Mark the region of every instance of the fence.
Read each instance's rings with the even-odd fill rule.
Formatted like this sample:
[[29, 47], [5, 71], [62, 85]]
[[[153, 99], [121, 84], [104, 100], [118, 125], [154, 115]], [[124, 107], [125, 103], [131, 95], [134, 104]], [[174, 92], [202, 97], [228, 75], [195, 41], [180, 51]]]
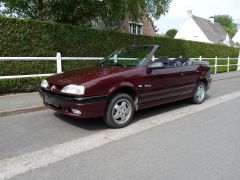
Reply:
[[[231, 68], [235, 66], [237, 68], [234, 70], [239, 71], [240, 69], [240, 56], [237, 58], [229, 58], [231, 57], [225, 58], [217, 58], [219, 57], [211, 58], [202, 58], [201, 56], [198, 58], [190, 58], [192, 59], [202, 61], [208, 61], [210, 64], [211, 69], [214, 71], [211, 71], [215, 74], [216, 74], [220, 71], [217, 70], [220, 68], [224, 68], [225, 66], [226, 70], [225, 72], [229, 72]], [[230, 62], [233, 61], [233, 63]]]
[[[55, 73], [61, 73], [62, 71], [62, 61], [82, 60], [87, 61], [96, 60], [100, 60], [104, 58], [100, 57], [61, 57], [61, 53], [57, 53], [56, 57], [0, 57], [0, 61], [56, 61], [57, 72]], [[218, 73], [218, 69], [221, 67], [225, 67], [226, 68], [226, 72], [228, 72], [232, 69], [230, 68], [234, 66], [237, 68], [234, 70], [240, 71], [240, 54], [238, 58], [229, 58], [231, 57], [225, 58], [217, 58], [219, 57], [211, 58], [204, 58], [200, 56], [201, 57], [195, 58], [190, 58], [192, 59], [200, 61], [208, 61], [210, 64], [213, 73], [216, 74]], [[0, 79], [10, 79], [17, 78], [36, 77], [44, 77], [54, 75], [52, 74], [33, 74], [31, 75], [24, 75], [4, 76], [0, 76]], [[236, 63], [231, 63], [231, 61], [235, 62]], [[225, 64], [224, 62], [225, 60]]]

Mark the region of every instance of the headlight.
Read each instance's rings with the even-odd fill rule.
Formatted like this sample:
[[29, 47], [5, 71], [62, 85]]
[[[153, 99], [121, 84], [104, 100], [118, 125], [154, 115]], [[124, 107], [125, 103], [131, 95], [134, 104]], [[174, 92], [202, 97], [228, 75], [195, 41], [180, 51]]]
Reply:
[[82, 95], [84, 94], [85, 88], [84, 86], [74, 85], [68, 85], [62, 88], [61, 92], [69, 94], [73, 94]]
[[48, 81], [44, 79], [43, 81], [42, 79], [41, 86], [43, 88], [48, 88], [49, 86], [48, 82], [46, 82]]

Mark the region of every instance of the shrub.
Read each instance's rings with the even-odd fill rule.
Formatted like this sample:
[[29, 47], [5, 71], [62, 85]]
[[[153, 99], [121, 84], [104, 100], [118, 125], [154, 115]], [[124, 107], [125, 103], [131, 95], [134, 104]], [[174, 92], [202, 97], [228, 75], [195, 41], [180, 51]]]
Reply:
[[[41, 57], [56, 56], [56, 52], [61, 52], [62, 56], [83, 57], [102, 57], [119, 48], [135, 45], [157, 44], [161, 46], [156, 56], [164, 55], [163, 56], [177, 57], [181, 56], [186, 57], [199, 57], [200, 55], [203, 57], [237, 57], [238, 55], [239, 49], [226, 46], [172, 39], [164, 37], [154, 37], [133, 35], [126, 33], [121, 33], [113, 31], [88, 29], [80, 26], [67, 25], [24, 19], [18, 19], [2, 17], [0, 15], [0, 56], [43, 56]], [[56, 62], [52, 61], [0, 61], [0, 76], [9, 75], [55, 73], [56, 71]], [[18, 92], [27, 92], [36, 90], [36, 84], [43, 78], [23, 78], [21, 79], [12, 79], [0, 80], [0, 94]], [[98, 61], [67, 61], [63, 63], [63, 71], [67, 70], [86, 67], [95, 65]], [[231, 66], [231, 70], [236, 68], [235, 66]]]
[[53, 23], [37, 21], [26, 19], [27, 20], [10, 18], [0, 17], [0, 27], [1, 25], [0, 34], [0, 56], [55, 56], [57, 52], [61, 52], [62, 56], [95, 57], [102, 57], [119, 48], [130, 46], [134, 44], [138, 45], [149, 44], [156, 44], [160, 45], [159, 55], [164, 55], [172, 57], [177, 57], [181, 55], [185, 57], [199, 57], [200, 55], [203, 57], [237, 57], [239, 50], [236, 48], [214, 44], [210, 44], [190, 41], [178, 40], [162, 37], [156, 37], [132, 35], [127, 33], [120, 33], [115, 31], [99, 30], [89, 29], [79, 26], [65, 25]]
[[0, 95], [9, 93], [26, 92], [32, 92], [37, 90], [37, 87], [39, 83], [40, 83], [43, 78], [41, 77], [36, 77], [34, 78], [25, 78], [7, 79], [1, 79], [0, 82]]

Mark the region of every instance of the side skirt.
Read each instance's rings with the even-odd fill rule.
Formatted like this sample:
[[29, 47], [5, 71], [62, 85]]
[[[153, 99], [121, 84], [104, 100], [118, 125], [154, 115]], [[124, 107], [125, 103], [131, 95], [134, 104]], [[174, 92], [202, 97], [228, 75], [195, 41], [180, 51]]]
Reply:
[[139, 104], [139, 110], [147, 108], [156, 106], [169, 103], [172, 102], [173, 102], [189, 98], [193, 97], [193, 93], [188, 93], [190, 94], [187, 94], [179, 96], [168, 98], [155, 101], [153, 101], [145, 103]]

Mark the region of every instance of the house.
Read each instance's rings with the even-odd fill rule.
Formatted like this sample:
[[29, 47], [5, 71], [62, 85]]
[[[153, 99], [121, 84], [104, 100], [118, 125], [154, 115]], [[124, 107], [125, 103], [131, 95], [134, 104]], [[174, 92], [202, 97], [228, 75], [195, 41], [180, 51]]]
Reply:
[[132, 34], [143, 35], [154, 36], [156, 35], [156, 31], [155, 33], [153, 26], [150, 21], [146, 16], [144, 16], [136, 22], [137, 21], [132, 21], [128, 15], [120, 24], [118, 30], [122, 32], [127, 32]]
[[240, 25], [238, 25], [238, 30], [236, 34], [235, 35], [232, 40], [235, 41], [233, 42], [239, 45], [240, 43]]
[[188, 16], [184, 23], [178, 32], [175, 37], [175, 39], [179, 39], [195, 41], [216, 44], [224, 44], [229, 46], [234, 45], [235, 45], [231, 38], [230, 37], [225, 31], [223, 27], [218, 23], [214, 22], [214, 18], [212, 16], [209, 20], [193, 15], [191, 10], [190, 10], [188, 11], [187, 12]]
[[[117, 29], [117, 31], [129, 33], [139, 35], [141, 35], [156, 36], [156, 32], [155, 32], [152, 24], [150, 20], [145, 16], [144, 16], [137, 21], [132, 21], [130, 17], [131, 16], [127, 16], [122, 22], [121, 21], [117, 27], [112, 27], [113, 29]], [[96, 19], [94, 22], [93, 20], [91, 26], [96, 29], [106, 29], [106, 28], [103, 22], [101, 22], [101, 19]]]

